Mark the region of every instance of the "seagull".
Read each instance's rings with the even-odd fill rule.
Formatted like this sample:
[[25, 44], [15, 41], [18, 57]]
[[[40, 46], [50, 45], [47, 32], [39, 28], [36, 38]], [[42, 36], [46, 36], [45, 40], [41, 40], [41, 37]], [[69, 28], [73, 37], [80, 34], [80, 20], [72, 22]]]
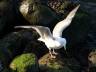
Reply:
[[52, 34], [49, 28], [44, 26], [15, 26], [15, 28], [31, 28], [37, 31], [37, 33], [41, 36], [37, 39], [40, 41], [44, 42], [48, 49], [49, 49], [49, 53], [51, 57], [52, 58], [56, 58], [56, 55], [59, 53], [56, 53], [54, 49], [59, 49], [63, 47], [64, 47], [65, 51], [66, 50], [66, 46], [67, 42], [66, 38], [63, 38], [62, 35], [63, 30], [68, 27], [71, 23], [71, 22], [75, 15], [77, 11], [80, 6], [79, 4], [78, 6], [71, 11], [65, 19], [59, 22], [58, 22], [54, 28]]

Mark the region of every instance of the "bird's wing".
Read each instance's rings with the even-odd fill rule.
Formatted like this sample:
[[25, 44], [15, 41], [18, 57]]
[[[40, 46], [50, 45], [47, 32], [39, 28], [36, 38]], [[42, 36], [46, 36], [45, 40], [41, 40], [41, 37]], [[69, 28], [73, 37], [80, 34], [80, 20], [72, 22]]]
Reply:
[[48, 37], [52, 37], [52, 35], [50, 29], [48, 27], [40, 26], [15, 26], [15, 28], [31, 28], [37, 31], [39, 35], [43, 38]]
[[32, 26], [16, 26], [13, 28], [32, 28]]
[[79, 5], [71, 11], [65, 19], [57, 23], [53, 30], [53, 36], [56, 37], [61, 37], [62, 35], [63, 30], [70, 25], [70, 24], [76, 13], [80, 5]]
[[52, 37], [52, 35], [50, 29], [48, 27], [40, 26], [35, 26], [31, 28], [35, 29], [38, 33], [39, 33], [42, 38], [51, 37]]

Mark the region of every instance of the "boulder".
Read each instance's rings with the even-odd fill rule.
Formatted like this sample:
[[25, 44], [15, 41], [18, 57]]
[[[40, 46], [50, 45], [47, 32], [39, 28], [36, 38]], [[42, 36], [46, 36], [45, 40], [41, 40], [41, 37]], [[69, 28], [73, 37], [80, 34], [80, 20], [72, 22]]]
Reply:
[[22, 30], [17, 32], [13, 32], [7, 35], [2, 39], [1, 38], [0, 45], [0, 61], [1, 59], [5, 67], [8, 67], [9, 64], [14, 57], [23, 53], [32, 53], [37, 54], [35, 55], [39, 58], [43, 56], [47, 51], [48, 53], [48, 50], [44, 44], [45, 43], [41, 43], [37, 41], [37, 39], [39, 35], [35, 32], [29, 29], [30, 30]]
[[22, 52], [27, 53], [31, 53], [31, 52], [35, 54], [36, 55], [38, 59], [42, 57], [44, 54], [48, 53], [48, 49], [45, 44], [36, 40], [31, 40], [33, 41], [29, 42], [30, 43], [26, 45], [24, 51]]
[[[30, 23], [28, 24], [34, 25], [34, 24], [38, 25], [51, 26], [51, 23], [55, 21], [53, 20], [58, 20], [58, 16], [56, 14], [52, 9], [47, 6], [40, 3], [40, 1], [36, 0], [27, 0], [19, 2], [19, 7], [18, 8], [21, 13], [25, 19]], [[23, 6], [25, 2], [29, 4], [28, 8], [28, 12], [25, 13], [25, 11], [23, 11]], [[26, 7], [26, 9], [27, 9], [27, 8]]]
[[27, 54], [22, 54], [18, 56], [13, 59], [10, 65], [10, 69], [12, 69], [12, 72], [39, 72], [38, 64], [36, 56], [32, 53], [25, 53]]
[[16, 14], [13, 1], [11, 0], [1, 0], [0, 3], [0, 38], [4, 37], [2, 36], [5, 35], [10, 32], [13, 28], [11, 28], [15, 25], [16, 19]]
[[70, 58], [62, 57], [59, 53], [58, 56], [57, 55], [55, 59], [50, 58], [50, 56], [51, 55], [47, 54], [45, 55], [39, 59], [39, 65], [41, 72], [77, 72], [81, 71], [80, 68], [80, 66], [78, 62], [73, 58]]
[[25, 46], [30, 42], [31, 39], [32, 41], [32, 33], [30, 31], [26, 31], [22, 30], [23, 31], [16, 32], [18, 33], [14, 32], [7, 35], [2, 39], [0, 41], [0, 60], [2, 60], [2, 61], [4, 65], [4, 66], [8, 66], [10, 61], [12, 60], [10, 59], [12, 59], [16, 56], [20, 54], [24, 51]]
[[[55, 12], [59, 15], [67, 14], [65, 13], [70, 11], [67, 10], [69, 10], [76, 6], [79, 2], [80, 1], [74, 0], [76, 1], [70, 0], [48, 0], [46, 1], [48, 6], [52, 8], [54, 11], [55, 9]], [[43, 0], [41, 0], [41, 1], [42, 1]]]

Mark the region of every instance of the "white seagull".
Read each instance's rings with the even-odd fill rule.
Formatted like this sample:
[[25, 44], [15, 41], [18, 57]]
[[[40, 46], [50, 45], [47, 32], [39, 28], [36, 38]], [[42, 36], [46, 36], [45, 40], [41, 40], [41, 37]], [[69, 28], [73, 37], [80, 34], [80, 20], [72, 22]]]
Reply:
[[52, 34], [50, 30], [48, 27], [40, 26], [15, 26], [15, 28], [32, 28], [37, 31], [37, 32], [40, 36], [40, 38], [38, 38], [38, 40], [44, 42], [48, 49], [49, 49], [49, 53], [51, 56], [51, 58], [56, 58], [55, 54], [56, 56], [57, 53], [53, 50], [55, 49], [59, 49], [63, 47], [64, 46], [65, 51], [66, 49], [66, 44], [67, 42], [65, 38], [62, 38], [62, 34], [63, 30], [71, 24], [71, 22], [75, 15], [80, 5], [79, 5], [71, 11], [65, 19], [57, 23], [54, 29], [53, 30]]

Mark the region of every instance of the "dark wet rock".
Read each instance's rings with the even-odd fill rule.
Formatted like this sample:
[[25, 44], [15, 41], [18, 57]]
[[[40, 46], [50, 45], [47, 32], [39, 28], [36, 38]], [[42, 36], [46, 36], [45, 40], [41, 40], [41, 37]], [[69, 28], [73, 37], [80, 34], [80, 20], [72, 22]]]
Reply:
[[49, 54], [44, 55], [43, 57], [39, 59], [39, 66], [41, 71], [39, 72], [79, 72], [80, 70], [80, 66], [78, 62], [73, 58], [70, 58], [62, 57], [59, 55], [55, 58], [57, 59], [51, 59]]
[[0, 39], [0, 58], [3, 62], [5, 66], [8, 66], [11, 59], [12, 59], [17, 55], [21, 54], [23, 51], [25, 47], [28, 43], [28, 41], [29, 43], [32, 38], [32, 33], [30, 31], [26, 31], [22, 30], [22, 31], [16, 33], [16, 32], [11, 33], [7, 35], [6, 34], [6, 38], [5, 36], [1, 41]]
[[18, 72], [39, 72], [38, 62], [36, 56], [32, 53], [25, 53], [27, 54], [22, 54], [14, 58], [10, 65], [10, 67], [12, 70], [12, 72], [15, 72], [13, 71]]
[[43, 0], [39, 0], [42, 2], [40, 3], [45, 3], [45, 5], [47, 5], [54, 10], [57, 14], [61, 15], [66, 13], [67, 11], [67, 9], [68, 11], [70, 7], [71, 9], [75, 6], [77, 6], [75, 5], [79, 3], [79, 1], [77, 0], [45, 0], [47, 1]]
[[[51, 26], [52, 21], [53, 22], [55, 21], [53, 20], [58, 20], [58, 17], [54, 11], [47, 6], [42, 4], [41, 5], [39, 1], [31, 0], [28, 0], [24, 1], [20, 2], [19, 6], [20, 4], [19, 9], [21, 13], [28, 22], [33, 25], [34, 24], [42, 25], [46, 26]], [[29, 12], [25, 13], [21, 10], [21, 6], [25, 3], [23, 2], [28, 2], [29, 6], [28, 7], [28, 11]], [[50, 24], [50, 25], [49, 25], [49, 24]]]
[[14, 26], [20, 24], [22, 25], [23, 23], [23, 25], [28, 23], [22, 16], [19, 11], [18, 8], [18, 0], [0, 0], [0, 40], [2, 38], [9, 33], [14, 31]]
[[13, 29], [12, 26], [15, 25], [15, 21], [16, 23], [15, 19], [16, 21], [15, 16], [15, 11], [14, 4], [12, 0], [0, 0], [0, 38], [4, 36], [2, 35], [5, 35]]
[[3, 70], [3, 65], [1, 60], [0, 63], [0, 72]]
[[0, 58], [3, 62], [5, 67], [7, 66], [7, 68], [10, 62], [14, 57], [23, 53], [35, 53], [38, 58], [39, 58], [45, 54], [47, 51], [48, 53], [48, 50], [44, 44], [45, 43], [41, 43], [37, 41], [37, 39], [39, 35], [35, 32], [29, 29], [30, 30], [23, 30], [16, 32], [11, 33], [7, 35], [5, 35], [7, 36], [3, 38], [0, 42]]
[[89, 72], [96, 72], [96, 67], [91, 67], [89, 70]]
[[96, 3], [92, 2], [80, 2], [81, 6], [81, 8], [84, 12], [85, 11], [93, 16], [96, 16], [94, 13], [96, 13]]
[[74, 3], [74, 1], [68, 0], [48, 0], [48, 3], [47, 3], [49, 7], [51, 7], [54, 11], [55, 9], [56, 13], [61, 14], [66, 14], [64, 13], [68, 12], [69, 8], [71, 9], [75, 6], [77, 6], [75, 5], [79, 3], [77, 2], [78, 3]]
[[29, 44], [27, 44], [24, 50], [24, 53], [34, 53], [37, 57], [38, 59], [42, 57], [42, 56], [48, 52], [48, 49], [45, 45], [45, 44], [36, 40], [32, 40]]
[[79, 0], [82, 1], [87, 2], [91, 2], [96, 3], [96, 0]]

